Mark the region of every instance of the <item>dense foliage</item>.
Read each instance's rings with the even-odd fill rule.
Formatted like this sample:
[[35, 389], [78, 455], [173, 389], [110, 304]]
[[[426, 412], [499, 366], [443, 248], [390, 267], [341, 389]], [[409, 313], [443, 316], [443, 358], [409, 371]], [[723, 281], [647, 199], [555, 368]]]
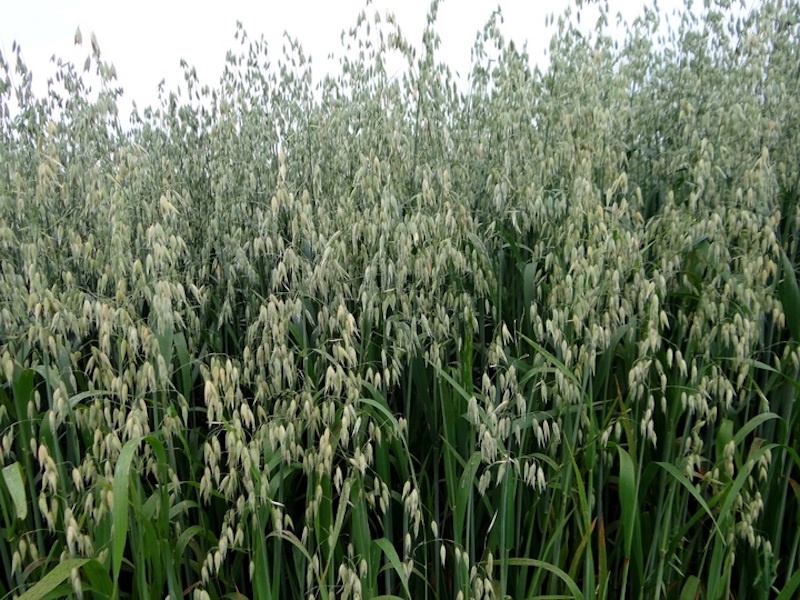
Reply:
[[476, 38], [468, 89], [437, 59], [436, 1], [419, 47], [406, 40], [390, 15], [362, 15], [343, 43], [340, 74], [315, 84], [307, 57], [289, 37], [281, 59], [240, 29], [219, 85], [205, 86], [187, 65], [183, 90], [163, 93], [160, 105], [119, 119], [116, 73], [92, 37], [85, 73], [61, 61], [45, 97], [35, 97], [20, 50], [0, 58], [0, 352], [0, 596], [21, 595], [35, 585], [89, 598], [478, 598], [529, 597], [672, 598], [791, 597], [800, 584], [800, 424], [795, 404], [800, 376], [800, 101], [800, 3], [766, 0], [741, 17], [722, 1], [688, 11], [660, 42], [660, 12], [648, 8], [618, 45], [610, 34], [605, 10], [590, 37], [567, 14], [557, 20], [546, 72], [531, 68], [526, 52], [501, 36], [497, 12]]

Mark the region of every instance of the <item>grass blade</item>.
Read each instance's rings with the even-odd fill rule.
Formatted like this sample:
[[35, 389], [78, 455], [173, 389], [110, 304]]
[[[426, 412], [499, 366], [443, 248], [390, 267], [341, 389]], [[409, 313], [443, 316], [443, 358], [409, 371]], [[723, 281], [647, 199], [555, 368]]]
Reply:
[[21, 466], [17, 461], [3, 468], [2, 472], [4, 481], [8, 489], [15, 507], [17, 518], [21, 520], [25, 519], [27, 515], [27, 503], [25, 487]]
[[708, 505], [705, 500], [686, 477], [672, 464], [664, 462], [655, 462], [656, 465], [664, 469], [691, 494], [701, 507], [711, 519], [716, 533], [720, 536], [720, 539], [724, 539], [722, 532]]
[[797, 570], [781, 591], [775, 600], [790, 600], [797, 597], [796, 594], [797, 590], [800, 589], [800, 570]]
[[535, 559], [525, 558], [510, 558], [508, 561], [509, 566], [523, 566], [532, 567], [545, 570], [555, 575], [564, 582], [571, 593], [573, 598], [577, 600], [583, 600], [584, 596], [577, 584], [566, 572], [556, 566], [546, 562]]
[[73, 569], [81, 567], [94, 559], [81, 558], [83, 559], [69, 559], [60, 563], [49, 572], [34, 586], [29, 590], [20, 596], [18, 600], [42, 600], [46, 597], [70, 576]]
[[114, 590], [114, 598], [119, 596], [118, 580], [126, 544], [129, 520], [129, 481], [132, 461], [138, 448], [141, 438], [137, 438], [127, 441], [121, 450], [117, 463], [113, 484], [113, 496], [114, 500], [112, 513], [113, 517], [113, 560], [112, 567]]
[[700, 580], [695, 576], [689, 576], [681, 591], [680, 600], [696, 600], [699, 598]]
[[800, 341], [800, 287], [798, 284], [792, 264], [785, 251], [785, 249], [781, 248], [781, 262], [783, 273], [783, 278], [779, 287], [779, 297], [784, 308], [785, 319], [791, 333], [795, 340]]
[[397, 573], [404, 591], [407, 599], [411, 599], [411, 594], [408, 585], [407, 577], [405, 575], [404, 566], [399, 557], [394, 547], [386, 538], [382, 538], [372, 541], [384, 554], [392, 567]]
[[637, 495], [635, 470], [632, 458], [625, 449], [617, 445], [616, 447], [620, 461], [619, 468], [619, 495], [622, 518], [623, 540], [625, 559], [630, 560], [636, 521], [638, 513], [637, 508]]

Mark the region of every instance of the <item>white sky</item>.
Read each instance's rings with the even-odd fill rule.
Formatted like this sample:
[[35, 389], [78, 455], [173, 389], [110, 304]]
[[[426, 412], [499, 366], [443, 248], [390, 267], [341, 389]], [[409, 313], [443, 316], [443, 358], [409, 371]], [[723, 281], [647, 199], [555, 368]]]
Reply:
[[[299, 39], [306, 53], [313, 57], [315, 81], [327, 67], [327, 57], [330, 52], [340, 53], [340, 31], [351, 28], [366, 0], [223, 0], [200, 8], [200, 3], [181, 0], [143, 0], [133, 3], [121, 3], [108, 0], [26, 0], [6, 3], [0, 23], [0, 50], [10, 60], [12, 40], [21, 43], [24, 60], [33, 73], [35, 90], [40, 95], [56, 67], [48, 62], [53, 54], [72, 61], [81, 69], [90, 48], [91, 32], [96, 34], [104, 59], [114, 63], [125, 94], [120, 115], [125, 121], [133, 98], [141, 108], [156, 103], [158, 82], [165, 78], [168, 91], [183, 83], [179, 62], [182, 57], [196, 67], [201, 83], [216, 85], [228, 50], [240, 48], [233, 37], [237, 20], [242, 21], [251, 39], [264, 35], [273, 58], [280, 56], [284, 30]], [[497, 6], [501, 7], [504, 18], [503, 34], [520, 44], [527, 41], [531, 59], [544, 67], [544, 50], [549, 43], [553, 29], [545, 28], [545, 16], [550, 13], [562, 14], [569, 0], [445, 0], [440, 6], [438, 31], [442, 39], [441, 56], [456, 70], [466, 74], [470, 63], [470, 49], [477, 33]], [[406, 37], [419, 47], [429, 0], [374, 0], [366, 13], [393, 11]], [[620, 10], [629, 20], [639, 14], [644, 3], [633, 0], [610, 0], [611, 15]], [[660, 0], [659, 6], [667, 16], [683, 4], [683, 0]], [[77, 26], [82, 30], [84, 44], [81, 49], [72, 44]], [[581, 24], [589, 28], [596, 18], [585, 12]]]

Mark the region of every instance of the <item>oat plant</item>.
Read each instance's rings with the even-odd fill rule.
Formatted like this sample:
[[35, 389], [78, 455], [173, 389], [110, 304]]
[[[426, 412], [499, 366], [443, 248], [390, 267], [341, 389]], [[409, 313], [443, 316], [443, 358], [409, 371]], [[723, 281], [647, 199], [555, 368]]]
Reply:
[[74, 35], [88, 57], [82, 66], [56, 60], [45, 96], [36, 97], [21, 47], [0, 58], [0, 595], [4, 598], [664, 598], [792, 598], [800, 587], [800, 426], [795, 404], [800, 383], [800, 103], [800, 3], [770, 0], [745, 8], [720, 0], [686, 8], [668, 21], [654, 4], [624, 26], [624, 39], [612, 36], [608, 7], [593, 7], [597, 25], [587, 26], [582, 1], [549, 20], [548, 67], [532, 68], [528, 48], [504, 37], [500, 10], [476, 34], [470, 72], [460, 80], [440, 57], [439, 1], [431, 4], [421, 40], [408, 39], [392, 16], [365, 8], [341, 38], [338, 70], [321, 78], [295, 37], [274, 48], [238, 26], [219, 81], [204, 83], [188, 62], [180, 88], [160, 88], [158, 103], [119, 115], [117, 73], [95, 36]]

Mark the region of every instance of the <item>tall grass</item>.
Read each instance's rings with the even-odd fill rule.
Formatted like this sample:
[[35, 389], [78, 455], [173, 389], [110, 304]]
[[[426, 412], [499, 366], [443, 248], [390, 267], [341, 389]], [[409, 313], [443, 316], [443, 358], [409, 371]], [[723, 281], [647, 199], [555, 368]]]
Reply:
[[[555, 22], [548, 71], [530, 68], [526, 50], [503, 38], [499, 12], [477, 33], [467, 93], [439, 58], [435, 1], [420, 46], [405, 38], [390, 15], [361, 15], [342, 46], [340, 74], [315, 83], [309, 60], [291, 37], [281, 57], [240, 28], [219, 84], [204, 85], [187, 64], [184, 86], [121, 122], [115, 70], [92, 37], [85, 72], [61, 62], [45, 97], [35, 97], [19, 47], [0, 59], [0, 493], [2, 597], [168, 598], [791, 598], [800, 586], [800, 505], [797, 397], [800, 363], [798, 64], [800, 4], [766, 1], [739, 19], [724, 2], [687, 12], [658, 46], [659, 11], [647, 8], [619, 46], [608, 32], [605, 10], [591, 35], [574, 24], [580, 3]], [[385, 66], [399, 57], [408, 68], [396, 77]]]

